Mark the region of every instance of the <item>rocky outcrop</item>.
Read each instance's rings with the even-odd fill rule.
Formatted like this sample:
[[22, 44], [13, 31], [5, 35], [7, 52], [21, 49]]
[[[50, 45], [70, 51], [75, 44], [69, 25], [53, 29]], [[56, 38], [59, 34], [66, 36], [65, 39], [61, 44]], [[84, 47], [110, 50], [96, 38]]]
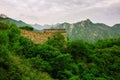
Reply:
[[0, 18], [6, 18], [8, 17], [4, 14], [0, 14]]

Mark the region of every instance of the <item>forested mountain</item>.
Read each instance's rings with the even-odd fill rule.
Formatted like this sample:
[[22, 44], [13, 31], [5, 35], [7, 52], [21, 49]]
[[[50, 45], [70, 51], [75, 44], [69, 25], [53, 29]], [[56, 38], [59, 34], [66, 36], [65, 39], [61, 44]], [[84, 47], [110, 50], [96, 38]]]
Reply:
[[119, 35], [120, 37], [120, 24], [114, 24], [116, 25], [112, 26], [112, 28], [118, 37]]
[[80, 22], [79, 22], [71, 24], [69, 23], [63, 23], [56, 26], [55, 28], [66, 28], [68, 37], [70, 40], [82, 40], [88, 42], [95, 42], [100, 39], [115, 38], [116, 38], [120, 37], [120, 31], [119, 33], [120, 29], [120, 24], [117, 24], [111, 27], [111, 26], [106, 25], [102, 23], [94, 23], [92, 22], [88, 19]]

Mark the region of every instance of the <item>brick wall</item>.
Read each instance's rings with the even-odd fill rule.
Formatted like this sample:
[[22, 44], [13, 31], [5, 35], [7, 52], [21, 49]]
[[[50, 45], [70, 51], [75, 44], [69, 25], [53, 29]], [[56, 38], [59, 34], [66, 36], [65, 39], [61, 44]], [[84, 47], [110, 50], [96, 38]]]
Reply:
[[60, 30], [62, 29], [58, 30], [59, 29], [55, 30], [57, 29], [51, 30], [47, 29], [47, 31], [43, 30], [45, 31], [42, 33], [35, 32], [31, 31], [23, 30], [21, 28], [20, 32], [21, 30], [21, 35], [22, 35], [28, 38], [29, 39], [31, 39], [35, 44], [39, 44], [40, 43], [41, 44], [47, 41], [48, 39], [48, 38], [52, 37], [54, 32], [61, 32], [64, 37], [66, 38], [66, 35], [65, 30]]

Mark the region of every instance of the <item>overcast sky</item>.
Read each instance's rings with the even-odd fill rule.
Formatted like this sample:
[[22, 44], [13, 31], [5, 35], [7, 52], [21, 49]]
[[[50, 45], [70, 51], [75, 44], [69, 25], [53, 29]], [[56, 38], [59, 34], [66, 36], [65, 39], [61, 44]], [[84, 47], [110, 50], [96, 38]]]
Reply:
[[95, 22], [106, 23], [104, 24], [112, 25], [116, 23], [120, 23], [120, 0], [0, 0], [0, 13], [2, 13], [8, 16], [9, 17], [19, 20], [22, 20], [28, 23], [32, 24], [36, 23], [41, 24], [52, 24], [64, 22], [68, 22], [72, 23], [82, 21], [80, 20], [84, 20], [88, 18], [92, 21]]

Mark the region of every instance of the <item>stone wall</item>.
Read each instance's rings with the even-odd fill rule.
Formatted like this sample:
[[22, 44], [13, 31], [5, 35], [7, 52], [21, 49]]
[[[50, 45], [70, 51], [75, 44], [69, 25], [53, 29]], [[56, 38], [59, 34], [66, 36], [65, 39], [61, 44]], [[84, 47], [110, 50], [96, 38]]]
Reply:
[[52, 37], [54, 32], [61, 32], [64, 37], [66, 38], [65, 28], [64, 30], [59, 29], [61, 30], [56, 29], [58, 30], [54, 29], [54, 30], [49, 29], [51, 30], [47, 29], [47, 32], [45, 29], [43, 33], [36, 32], [24, 30], [21, 29], [20, 32], [21, 30], [21, 35], [22, 35], [28, 38], [29, 39], [31, 39], [35, 44], [39, 44], [40, 43], [41, 44], [47, 41], [48, 39], [48, 38]]
[[57, 32], [66, 33], [66, 30], [64, 29], [44, 29], [44, 33], [53, 33]]

